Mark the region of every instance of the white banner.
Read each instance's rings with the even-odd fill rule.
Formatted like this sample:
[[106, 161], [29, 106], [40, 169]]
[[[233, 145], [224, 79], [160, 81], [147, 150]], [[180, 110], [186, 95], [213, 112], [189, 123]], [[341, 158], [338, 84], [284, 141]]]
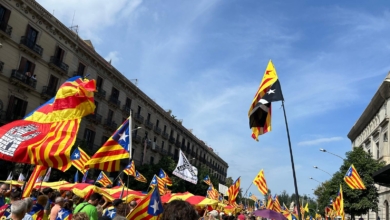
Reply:
[[198, 178], [197, 176], [198, 172], [197, 168], [191, 165], [186, 157], [182, 151], [180, 149], [179, 160], [177, 166], [173, 172], [173, 174], [180, 178], [185, 180], [194, 184], [197, 184]]
[[219, 188], [219, 192], [223, 194], [223, 195], [227, 195], [228, 187], [219, 183], [219, 187], [217, 188]]

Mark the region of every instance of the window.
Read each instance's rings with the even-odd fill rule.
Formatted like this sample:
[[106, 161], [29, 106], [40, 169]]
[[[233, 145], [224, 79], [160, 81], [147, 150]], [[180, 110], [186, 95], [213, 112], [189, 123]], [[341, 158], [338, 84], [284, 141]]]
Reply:
[[11, 11], [7, 9], [1, 5], [0, 6], [0, 30], [3, 30], [5, 33], [7, 28], [9, 18], [10, 16]]
[[25, 115], [28, 102], [11, 95], [9, 99], [8, 106], [7, 110], [6, 115], [8, 121], [12, 121], [23, 118]]
[[58, 48], [56, 49], [54, 57], [56, 58], [56, 61], [61, 62], [63, 61], [65, 51], [61, 48], [60, 47], [56, 47]]
[[386, 131], [383, 135], [383, 141], [386, 142], [388, 141], [388, 135]]
[[140, 114], [142, 109], [141, 106], [138, 106], [137, 113]]
[[179, 150], [177, 149], [175, 149], [174, 156], [174, 160], [178, 160], [179, 156]]
[[161, 144], [161, 149], [163, 149], [165, 144], [165, 142], [163, 140]]
[[95, 101], [95, 107], [96, 105], [95, 109], [94, 114], [97, 114], [99, 105], [99, 102]]
[[150, 164], [154, 164], [154, 157], [152, 155], [150, 158]]
[[158, 129], [159, 125], [159, 120], [157, 118], [156, 122], [156, 126]]
[[84, 139], [86, 143], [86, 144], [88, 147], [93, 148], [94, 139], [95, 135], [95, 132], [87, 128], [86, 127], [84, 134]]
[[168, 126], [164, 125], [164, 130], [163, 128], [164, 133], [166, 133], [167, 127]]
[[115, 88], [113, 86], [111, 94], [112, 99], [113, 98], [118, 99], [119, 97], [119, 91]]
[[76, 75], [80, 76], [84, 76], [85, 71], [86, 67], [84, 64], [80, 63], [79, 62], [77, 73], [76, 71]]
[[147, 121], [150, 122], [150, 120], [151, 114], [149, 112], [147, 116]]
[[154, 136], [154, 142], [157, 142], [157, 138], [158, 137]]
[[18, 71], [22, 74], [26, 75], [30, 77], [33, 76], [35, 67], [35, 64], [23, 57], [22, 57], [20, 61], [19, 68], [20, 69]]
[[101, 145], [102, 145], [107, 141], [109, 137], [103, 136], [102, 135], [101, 141]]
[[38, 33], [39, 33], [37, 30], [33, 28], [29, 25], [27, 25], [26, 34], [26, 40], [25, 38], [26, 42], [25, 41], [26, 45], [27, 46], [31, 48], [34, 48], [35, 45], [38, 37]]
[[112, 121], [114, 112], [110, 109], [108, 110], [107, 121], [110, 122]]
[[378, 155], [376, 155], [378, 160], [379, 158], [379, 142], [376, 142], [376, 152], [377, 150], [376, 154]]
[[145, 132], [145, 136], [147, 139], [148, 135], [148, 132], [146, 130]]
[[131, 108], [132, 100], [130, 98], [126, 98], [126, 104], [125, 102], [126, 107], [130, 109]]
[[170, 137], [173, 137], [174, 133], [173, 130], [171, 130], [170, 135]]
[[369, 148], [367, 152], [369, 155], [370, 157], [371, 155], [371, 150]]
[[55, 91], [56, 92], [59, 79], [56, 77], [52, 75], [51, 75], [49, 79], [49, 82], [47, 88], [48, 92], [52, 92], [49, 94], [51, 94], [55, 95]]
[[103, 82], [103, 79], [99, 76], [98, 75], [96, 83], [96, 87], [97, 89], [101, 89], [103, 85], [102, 86]]
[[132, 150], [131, 156], [134, 158], [135, 150], [133, 147]]

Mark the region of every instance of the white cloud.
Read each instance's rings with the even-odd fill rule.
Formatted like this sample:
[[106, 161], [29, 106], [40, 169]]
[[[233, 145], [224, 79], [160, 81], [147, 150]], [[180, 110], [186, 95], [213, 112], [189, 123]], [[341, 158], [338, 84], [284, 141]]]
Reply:
[[341, 137], [330, 137], [328, 138], [320, 138], [312, 140], [298, 142], [297, 146], [308, 146], [317, 145], [325, 143], [341, 141], [345, 139]]

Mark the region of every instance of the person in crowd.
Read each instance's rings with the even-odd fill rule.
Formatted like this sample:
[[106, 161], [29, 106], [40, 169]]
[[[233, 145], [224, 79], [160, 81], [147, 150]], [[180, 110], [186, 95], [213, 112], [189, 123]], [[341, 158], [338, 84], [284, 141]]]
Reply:
[[74, 194], [72, 198], [73, 204], [73, 209], [79, 204], [83, 201], [82, 200], [79, 196], [75, 195]]
[[208, 213], [209, 219], [210, 220], [217, 220], [219, 215], [219, 214], [217, 210], [213, 210]]
[[72, 192], [70, 191], [66, 191], [65, 196], [65, 200], [72, 200], [73, 196]]
[[67, 200], [69, 201], [64, 201], [63, 205], [61, 209], [58, 213], [56, 217], [56, 220], [70, 220], [72, 219], [73, 203], [71, 200]]
[[31, 210], [29, 213], [32, 217], [33, 220], [47, 220], [47, 216], [45, 213], [45, 206], [48, 202], [48, 197], [45, 195], [41, 195], [39, 196], [38, 197], [36, 203], [33, 205]]
[[183, 219], [192, 220], [198, 220], [199, 217], [196, 211], [193, 206], [189, 203], [185, 201], [181, 200], [174, 200], [164, 206], [164, 211], [161, 216], [160, 220], [179, 220]]
[[36, 80], [36, 74], [35, 74], [30, 78], [33, 79], [35, 82]]
[[99, 202], [102, 198], [102, 196], [98, 193], [93, 193], [90, 197], [88, 201], [86, 202], [80, 203], [79, 206], [78, 204], [74, 210], [74, 214], [76, 214], [82, 212], [86, 213], [90, 220], [98, 220], [98, 213], [96, 207], [99, 203]]
[[26, 213], [27, 207], [25, 202], [21, 200], [17, 200], [19, 201], [14, 201], [14, 202], [11, 207], [11, 217], [9, 217], [13, 220], [22, 220], [24, 217]]
[[129, 204], [121, 203], [116, 207], [116, 215], [114, 216], [119, 216], [117, 215], [125, 217], [130, 213], [130, 209], [128, 205]]
[[88, 220], [90, 219], [86, 213], [84, 212], [81, 212], [73, 214], [72, 219], [73, 220]]
[[48, 199], [47, 204], [44, 205], [44, 212], [47, 217], [50, 213], [52, 205], [52, 198], [54, 190], [51, 188], [49, 187], [42, 190], [43, 195], [46, 195]]
[[33, 206], [33, 202], [32, 198], [28, 197], [29, 198], [26, 198], [23, 200], [26, 204], [26, 213], [23, 219], [24, 220], [32, 220], [32, 216], [29, 214], [31, 211]]
[[241, 211], [237, 217], [238, 220], [245, 220], [246, 218], [244, 214], [244, 211]]
[[6, 196], [7, 192], [9, 189], [9, 185], [7, 184], [1, 184], [0, 189], [0, 207], [6, 204], [9, 204], [10, 202], [9, 198]]
[[116, 216], [117, 210], [118, 205], [122, 204], [124, 202], [120, 199], [116, 199], [112, 202], [112, 206], [109, 207], [104, 210], [103, 211], [102, 217], [103, 216], [107, 216], [111, 218], [112, 219]]
[[134, 200], [129, 203], [130, 209], [130, 213], [134, 210], [137, 205], [137, 202]]
[[52, 207], [49, 218], [51, 220], [56, 220], [58, 212], [63, 208], [64, 202], [64, 198], [60, 197], [57, 197], [55, 200], [55, 205]]
[[107, 216], [102, 216], [97, 219], [99, 220], [113, 220]]

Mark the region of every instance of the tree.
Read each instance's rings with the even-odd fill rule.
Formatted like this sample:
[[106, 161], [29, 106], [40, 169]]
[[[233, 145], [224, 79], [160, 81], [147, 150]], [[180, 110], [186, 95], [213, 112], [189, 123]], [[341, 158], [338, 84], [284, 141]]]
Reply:
[[[346, 153], [346, 158], [339, 171], [335, 173], [330, 181], [325, 183], [316, 189], [315, 193], [318, 197], [320, 210], [323, 210], [329, 203], [330, 198], [335, 198], [339, 190], [341, 184], [343, 190], [344, 204], [344, 211], [351, 215], [352, 219], [357, 216], [365, 214], [370, 210], [375, 212], [378, 211], [378, 198], [379, 196], [378, 191], [374, 184], [373, 173], [383, 167], [385, 163], [382, 161], [378, 161], [373, 159], [371, 154], [367, 153], [360, 147], [356, 147], [351, 151]], [[366, 187], [366, 190], [352, 190], [343, 180], [345, 174], [351, 165], [353, 164], [361, 177]]]

